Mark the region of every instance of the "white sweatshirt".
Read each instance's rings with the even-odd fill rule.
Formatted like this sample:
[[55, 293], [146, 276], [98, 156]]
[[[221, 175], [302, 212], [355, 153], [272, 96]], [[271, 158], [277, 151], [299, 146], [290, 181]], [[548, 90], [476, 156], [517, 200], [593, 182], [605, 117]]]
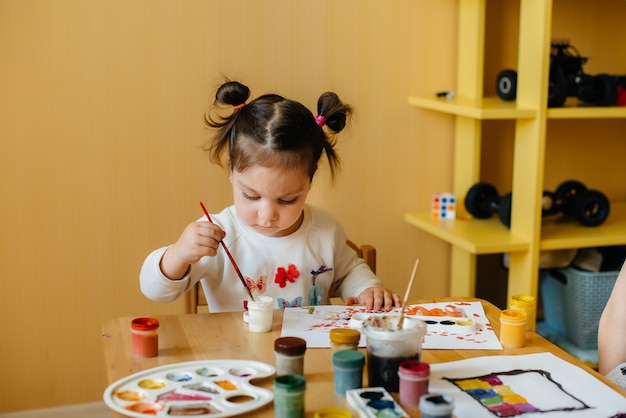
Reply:
[[[340, 296], [344, 299], [359, 295], [364, 289], [383, 284], [346, 243], [347, 237], [339, 222], [330, 214], [318, 208], [305, 205], [303, 223], [297, 231], [285, 237], [268, 237], [257, 232], [242, 222], [233, 206], [226, 208], [219, 214], [211, 215], [212, 220], [226, 232], [225, 243], [254, 294], [261, 294], [274, 298], [274, 309], [290, 306], [328, 305], [330, 296]], [[154, 250], [145, 260], [140, 273], [140, 287], [145, 296], [152, 300], [160, 302], [172, 302], [200, 281], [208, 301], [210, 312], [243, 311], [243, 300], [248, 299], [247, 292], [221, 245], [215, 257], [204, 257], [190, 268], [187, 274], [180, 280], [170, 280], [160, 271], [160, 261], [167, 247]]]

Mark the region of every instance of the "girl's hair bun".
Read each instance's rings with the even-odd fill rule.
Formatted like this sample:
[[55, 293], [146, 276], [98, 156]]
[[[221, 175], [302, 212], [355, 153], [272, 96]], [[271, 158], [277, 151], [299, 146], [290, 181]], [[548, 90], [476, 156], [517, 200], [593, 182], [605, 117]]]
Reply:
[[234, 81], [227, 81], [226, 83], [222, 84], [219, 88], [216, 93], [216, 101], [221, 104], [225, 104], [233, 106], [238, 106], [246, 102], [250, 96], [250, 89], [246, 86], [238, 82]]

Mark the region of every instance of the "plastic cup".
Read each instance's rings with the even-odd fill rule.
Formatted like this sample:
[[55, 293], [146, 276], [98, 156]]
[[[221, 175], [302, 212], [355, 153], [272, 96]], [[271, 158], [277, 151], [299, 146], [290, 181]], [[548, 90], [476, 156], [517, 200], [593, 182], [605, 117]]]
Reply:
[[399, 393], [399, 377], [398, 372], [400, 363], [410, 359], [419, 361], [422, 347], [422, 341], [427, 329], [426, 324], [418, 318], [405, 316], [402, 323], [402, 328], [398, 329], [399, 315], [385, 315], [381, 316], [372, 316], [364, 322], [362, 331], [366, 338], [367, 352], [368, 387], [384, 387], [388, 392]]
[[247, 306], [248, 310], [244, 314], [244, 321], [248, 323], [249, 331], [256, 333], [263, 333], [272, 331], [273, 317], [273, 298], [259, 295], [255, 297], [254, 301], [248, 299]]

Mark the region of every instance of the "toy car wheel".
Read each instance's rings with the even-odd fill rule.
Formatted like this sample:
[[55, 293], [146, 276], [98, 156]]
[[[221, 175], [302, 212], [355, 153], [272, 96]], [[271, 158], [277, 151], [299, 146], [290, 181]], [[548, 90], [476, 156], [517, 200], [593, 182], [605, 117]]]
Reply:
[[508, 101], [512, 101], [516, 99], [517, 83], [517, 72], [514, 70], [507, 69], [502, 71], [498, 74], [496, 86], [497, 93], [499, 97], [503, 100]]
[[494, 186], [488, 183], [477, 183], [470, 188], [467, 193], [465, 199], [465, 207], [470, 214], [476, 218], [483, 219], [490, 218], [497, 208], [499, 197], [497, 190]]
[[498, 213], [500, 221], [509, 229], [511, 224], [512, 202], [512, 193], [508, 193], [503, 195], [499, 203]]
[[607, 74], [598, 74], [593, 78], [594, 100], [592, 103], [597, 106], [608, 106], [615, 105], [617, 101], [617, 83], [614, 77]]
[[573, 216], [575, 211], [576, 205], [576, 197], [583, 193], [587, 191], [586, 186], [580, 182], [574, 180], [570, 180], [564, 182], [558, 186], [555, 192], [555, 197], [562, 202], [562, 209], [564, 214], [569, 216]]
[[567, 81], [561, 70], [556, 71], [551, 71], [549, 79], [548, 98], [548, 107], [562, 107], [566, 101], [568, 93], [567, 88]]
[[556, 214], [560, 212], [562, 203], [561, 200], [557, 197], [556, 193], [549, 192], [544, 190], [542, 198], [542, 216], [548, 216]]
[[583, 193], [576, 198], [576, 202], [577, 200], [574, 216], [583, 226], [597, 226], [604, 222], [608, 216], [610, 209], [610, 205], [608, 200], [604, 194], [595, 190], [590, 190]]

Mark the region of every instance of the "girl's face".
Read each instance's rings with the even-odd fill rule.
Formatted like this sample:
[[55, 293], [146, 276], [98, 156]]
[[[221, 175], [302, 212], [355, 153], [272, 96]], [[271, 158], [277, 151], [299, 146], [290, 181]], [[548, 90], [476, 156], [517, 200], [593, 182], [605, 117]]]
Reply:
[[303, 169], [292, 169], [277, 167], [252, 166], [241, 172], [233, 170], [230, 174], [230, 180], [233, 188], [234, 202], [239, 217], [248, 225], [260, 233], [269, 236], [277, 237], [286, 236], [296, 231], [302, 223], [303, 209], [310, 187], [310, 179]]

